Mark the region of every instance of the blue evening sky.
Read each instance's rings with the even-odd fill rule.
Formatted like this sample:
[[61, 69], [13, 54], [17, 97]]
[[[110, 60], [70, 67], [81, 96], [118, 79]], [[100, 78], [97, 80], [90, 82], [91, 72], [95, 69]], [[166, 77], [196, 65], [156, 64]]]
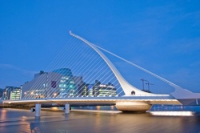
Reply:
[[68, 31], [71, 30], [75, 33], [98, 45], [115, 53], [175, 83], [185, 88], [195, 92], [200, 92], [200, 13], [200, 0], [109, 0], [18, 0], [0, 0], [0, 88], [10, 85], [18, 86], [33, 78], [33, 74], [41, 70], [45, 70], [49, 64], [53, 59], [66, 44], [69, 37]]

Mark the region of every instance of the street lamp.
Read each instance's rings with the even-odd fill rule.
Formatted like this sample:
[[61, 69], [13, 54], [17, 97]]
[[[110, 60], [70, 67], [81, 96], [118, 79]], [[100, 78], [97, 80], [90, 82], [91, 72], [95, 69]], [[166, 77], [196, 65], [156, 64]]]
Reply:
[[142, 90], [144, 90], [144, 81], [148, 81], [142, 78], [141, 80], [142, 82], [142, 88], [143, 86]]
[[148, 82], [150, 81], [147, 81], [146, 85], [148, 86], [148, 90], [150, 93], [150, 85], [155, 85], [151, 83]]

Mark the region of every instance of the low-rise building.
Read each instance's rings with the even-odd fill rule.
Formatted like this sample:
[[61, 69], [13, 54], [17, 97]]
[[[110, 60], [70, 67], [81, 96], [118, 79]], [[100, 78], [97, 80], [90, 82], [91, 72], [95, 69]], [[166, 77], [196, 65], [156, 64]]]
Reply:
[[88, 85], [88, 96], [91, 97], [109, 97], [116, 96], [117, 94], [116, 89], [114, 85], [110, 83], [106, 84], [102, 84], [100, 81], [96, 80], [95, 79], [95, 83], [93, 84]]
[[116, 88], [112, 85], [104, 84], [100, 84], [99, 87], [98, 91], [98, 95], [99, 97], [106, 96], [113, 97], [111, 96], [116, 96], [117, 95], [116, 92]]
[[6, 86], [3, 92], [3, 99], [6, 100], [17, 100], [21, 99], [21, 95], [22, 97], [21, 92], [21, 87], [10, 86]]

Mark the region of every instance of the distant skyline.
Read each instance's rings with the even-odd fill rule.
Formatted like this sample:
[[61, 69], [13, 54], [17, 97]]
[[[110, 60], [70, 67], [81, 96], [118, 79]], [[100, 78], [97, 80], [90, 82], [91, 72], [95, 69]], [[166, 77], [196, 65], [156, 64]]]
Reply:
[[65, 0], [56, 1], [52, 0], [34, 1], [27, 1], [23, 0], [17, 1], [12, 0], [10, 1], [0, 1], [0, 54], [0, 88], [5, 88], [5, 86], [19, 86], [25, 82], [31, 80], [35, 74], [41, 70], [46, 70], [49, 65], [62, 48], [66, 46], [66, 42], [71, 38], [68, 32], [70, 29], [75, 33], [100, 46], [159, 75], [189, 90], [196, 92], [200, 92], [200, 29], [200, 0], [194, 0], [193, 1], [187, 0], [184, 1], [180, 0], [175, 1], [171, 0], [165, 1], [166, 0], [153, 1], [149, 0], [145, 1], [126, 1], [106, 0], [98, 1], [86, 0], [82, 1], [74, 0]]

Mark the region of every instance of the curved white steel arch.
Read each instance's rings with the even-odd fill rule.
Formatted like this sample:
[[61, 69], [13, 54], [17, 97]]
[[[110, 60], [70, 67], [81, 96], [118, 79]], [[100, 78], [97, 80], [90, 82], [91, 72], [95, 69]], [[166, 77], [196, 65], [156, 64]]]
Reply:
[[85, 39], [75, 34], [73, 34], [70, 30], [70, 35], [82, 41], [92, 48], [93, 50], [97, 52], [100, 56], [106, 63], [114, 74], [122, 88], [126, 96], [130, 96], [132, 91], [134, 91], [136, 96], [162, 96], [160, 95], [164, 96], [161, 94], [157, 94], [149, 93], [142, 91], [137, 88], [133, 86], [124, 79], [123, 77], [112, 63], [102, 52], [91, 43]]

